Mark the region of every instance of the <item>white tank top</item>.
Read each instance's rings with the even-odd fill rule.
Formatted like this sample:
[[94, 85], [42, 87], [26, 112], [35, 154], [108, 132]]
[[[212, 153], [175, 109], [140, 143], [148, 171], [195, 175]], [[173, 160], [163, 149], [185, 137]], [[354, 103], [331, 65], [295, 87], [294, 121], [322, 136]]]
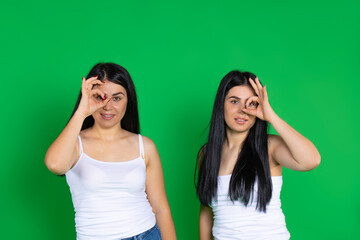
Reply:
[[281, 208], [280, 194], [282, 185], [282, 176], [276, 176], [272, 177], [272, 184], [273, 188], [272, 193], [272, 197], [266, 209], [266, 213], [256, 210], [257, 196], [257, 184], [255, 181], [254, 190], [254, 195], [253, 200], [246, 208], [241, 201], [237, 201], [231, 202], [228, 192], [231, 175], [218, 176], [218, 184], [217, 201], [213, 201], [211, 205], [213, 211], [214, 217], [213, 229], [212, 230], [215, 240], [238, 240], [242, 239], [251, 240], [259, 239], [264, 240], [288, 240], [290, 235], [286, 227], [284, 215]]
[[75, 166], [66, 173], [66, 179], [70, 189], [75, 212], [75, 221], [77, 236], [77, 240], [111, 240], [124, 238], [136, 235], [145, 231], [153, 227], [156, 222], [155, 216], [149, 203], [145, 191], [146, 167], [143, 155], [143, 146], [141, 134], [139, 137], [139, 157], [135, 159], [123, 162], [106, 162], [97, 160], [90, 157], [83, 152], [82, 142], [79, 135], [80, 152], [80, 156]]

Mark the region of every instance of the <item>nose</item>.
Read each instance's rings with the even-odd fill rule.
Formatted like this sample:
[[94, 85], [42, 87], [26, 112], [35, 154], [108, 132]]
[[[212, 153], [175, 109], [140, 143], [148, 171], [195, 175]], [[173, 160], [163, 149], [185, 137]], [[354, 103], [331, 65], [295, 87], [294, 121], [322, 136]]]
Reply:
[[245, 103], [246, 102], [242, 102], [238, 105], [239, 107], [238, 108], [238, 112], [241, 113], [246, 113], [242, 110], [246, 108]]
[[110, 110], [112, 106], [112, 100], [110, 99], [105, 105], [104, 107], [103, 105], [103, 109], [106, 110]]

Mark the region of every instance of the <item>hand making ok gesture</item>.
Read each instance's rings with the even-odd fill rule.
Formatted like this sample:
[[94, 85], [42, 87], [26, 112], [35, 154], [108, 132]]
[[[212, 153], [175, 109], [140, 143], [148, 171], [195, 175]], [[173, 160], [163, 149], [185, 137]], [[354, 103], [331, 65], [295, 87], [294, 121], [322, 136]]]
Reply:
[[97, 79], [97, 75], [95, 76], [85, 80], [84, 76], [82, 79], [82, 84], [81, 91], [82, 95], [80, 103], [78, 109], [78, 111], [86, 117], [92, 114], [96, 111], [102, 107], [103, 107], [109, 102], [110, 98], [106, 98], [105, 94], [98, 89], [94, 88], [95, 85], [105, 84], [104, 83], [103, 81]]
[[[270, 122], [271, 120], [275, 115], [275, 113], [270, 105], [266, 88], [266, 86], [263, 87], [260, 82], [258, 78], [256, 77], [254, 82], [254, 80], [250, 78], [249, 81], [257, 96], [250, 97], [246, 102], [245, 106], [247, 106], [243, 110], [245, 113], [256, 116], [262, 120]], [[254, 105], [257, 104], [258, 106], [254, 108], [249, 107]]]

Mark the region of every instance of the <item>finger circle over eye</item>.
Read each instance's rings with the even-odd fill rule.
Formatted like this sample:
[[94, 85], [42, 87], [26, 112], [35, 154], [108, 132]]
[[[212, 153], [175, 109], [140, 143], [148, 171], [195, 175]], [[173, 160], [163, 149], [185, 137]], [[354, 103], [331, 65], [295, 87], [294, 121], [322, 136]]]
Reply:
[[88, 78], [90, 79], [86, 80], [86, 84], [89, 85], [93, 86], [94, 85], [98, 84], [99, 85], [104, 84], [104, 82], [98, 79], [94, 78]]
[[97, 95], [102, 96], [100, 97], [104, 99], [105, 94], [101, 91], [98, 89], [95, 89], [91, 90], [91, 92], [92, 95]]
[[[246, 102], [245, 103], [246, 108], [249, 109], [256, 109], [260, 102], [259, 101], [259, 97], [255, 96], [251, 96], [253, 97], [248, 98]], [[255, 103], [253, 104], [250, 103]]]

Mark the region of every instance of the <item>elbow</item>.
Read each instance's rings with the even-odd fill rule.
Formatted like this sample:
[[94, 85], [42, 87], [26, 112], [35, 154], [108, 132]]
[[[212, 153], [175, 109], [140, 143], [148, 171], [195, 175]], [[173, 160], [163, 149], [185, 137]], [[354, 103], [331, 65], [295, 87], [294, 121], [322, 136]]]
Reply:
[[66, 171], [63, 166], [60, 165], [58, 160], [50, 158], [47, 156], [45, 156], [45, 164], [48, 169], [53, 173], [57, 175], [63, 175], [67, 172]]
[[321, 157], [319, 153], [317, 153], [317, 155], [314, 160], [313, 163], [314, 161], [313, 165], [314, 163], [313, 169], [314, 169], [320, 165], [321, 161]]
[[319, 153], [318, 152], [312, 157], [310, 158], [313, 159], [309, 162], [308, 163], [303, 169], [303, 171], [310, 171], [316, 168], [320, 165], [321, 161], [321, 157]]
[[155, 216], [160, 217], [158, 216], [162, 217], [160, 216], [166, 216], [170, 215], [171, 216], [170, 208], [153, 208], [153, 213], [154, 211]]
[[312, 163], [312, 167], [311, 170], [316, 168], [320, 165], [321, 161], [321, 157], [319, 151], [315, 148], [317, 147], [315, 147], [312, 158], [313, 159]]

